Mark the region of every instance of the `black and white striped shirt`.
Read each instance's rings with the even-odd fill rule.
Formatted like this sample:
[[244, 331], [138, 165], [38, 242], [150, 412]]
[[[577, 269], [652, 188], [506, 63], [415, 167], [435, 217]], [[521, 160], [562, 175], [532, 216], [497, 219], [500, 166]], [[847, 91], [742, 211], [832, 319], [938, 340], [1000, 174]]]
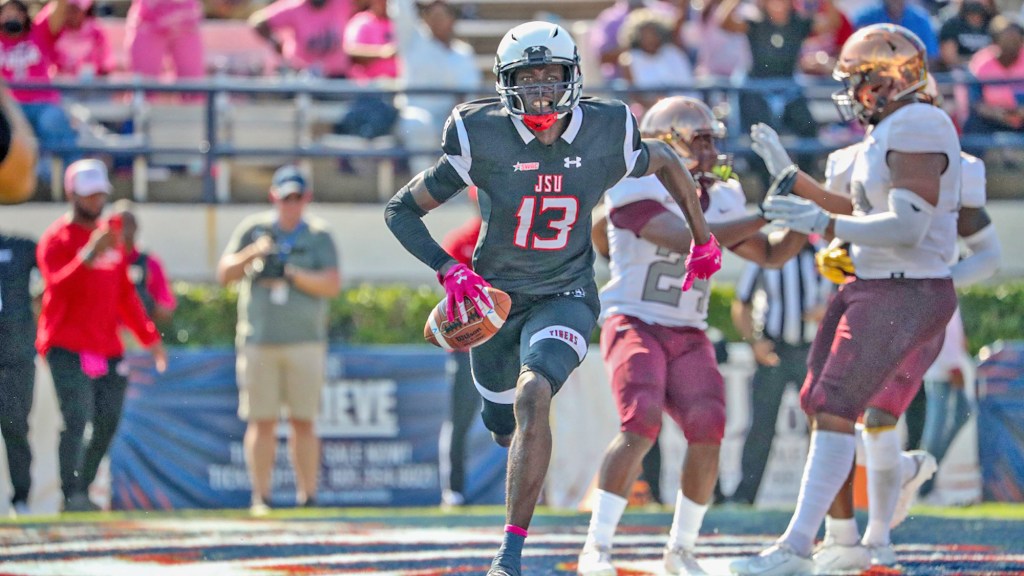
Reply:
[[808, 244], [793, 258], [788, 261], [779, 269], [766, 269], [754, 263], [748, 263], [736, 287], [736, 296], [742, 303], [752, 305], [755, 329], [759, 329], [765, 337], [792, 345], [806, 344], [813, 341], [817, 328], [816, 322], [806, 320], [806, 314], [825, 303], [833, 286], [817, 272], [814, 247]]

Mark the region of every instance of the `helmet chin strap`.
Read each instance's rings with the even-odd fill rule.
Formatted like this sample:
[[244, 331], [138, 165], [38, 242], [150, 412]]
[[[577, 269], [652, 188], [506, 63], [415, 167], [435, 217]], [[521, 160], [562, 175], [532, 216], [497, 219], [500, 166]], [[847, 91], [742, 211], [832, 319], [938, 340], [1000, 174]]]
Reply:
[[554, 112], [546, 114], [527, 114], [522, 116], [523, 123], [532, 130], [539, 131], [545, 131], [551, 128], [558, 119], [558, 114]]

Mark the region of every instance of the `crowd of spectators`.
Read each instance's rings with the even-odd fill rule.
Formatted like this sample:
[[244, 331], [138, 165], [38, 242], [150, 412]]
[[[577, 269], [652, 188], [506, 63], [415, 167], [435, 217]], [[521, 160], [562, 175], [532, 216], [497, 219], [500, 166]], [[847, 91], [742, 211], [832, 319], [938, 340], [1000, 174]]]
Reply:
[[[915, 32], [926, 43], [932, 70], [968, 80], [946, 106], [966, 132], [1020, 131], [1024, 124], [1024, 86], [1004, 81], [1024, 76], [1020, 53], [1024, 30], [1015, 8], [997, 6], [994, 0], [617, 0], [572, 30], [586, 33], [585, 55], [600, 72], [587, 82], [621, 90], [638, 115], [655, 99], [670, 94], [697, 94], [686, 87], [716, 81], [723, 90], [702, 93], [711, 106], [726, 107], [728, 87], [743, 87], [747, 79], [759, 80], [763, 89], [742, 91], [738, 102], [742, 126], [764, 122], [785, 135], [814, 139], [837, 122], [825, 107], [813, 108], [806, 97], [806, 79], [828, 78], [841, 44], [857, 28], [877, 22], [895, 22]], [[483, 61], [469, 44], [456, 38], [455, 26], [466, 3], [445, 0], [275, 0], [265, 3], [233, 2], [229, 10], [215, 1], [206, 6], [198, 0], [132, 0], [124, 18], [108, 16], [117, 6], [94, 0], [51, 0], [41, 4], [7, 0], [0, 4], [0, 46], [4, 80], [47, 83], [56, 78], [90, 79], [113, 74], [150, 78], [196, 79], [219, 70], [214, 57], [204, 52], [201, 30], [209, 17], [247, 18], [254, 52], [264, 48], [279, 65], [227, 72], [347, 80], [359, 85], [487, 91]], [[333, 131], [371, 138], [391, 134], [408, 150], [434, 153], [442, 123], [458, 94], [346, 98], [352, 113], [335, 121]], [[73, 150], [77, 131], [66, 111], [66, 97], [58, 91], [37, 88], [13, 90], [46, 150], [59, 150], [65, 165], [77, 159]], [[44, 159], [37, 168], [41, 182], [50, 179], [52, 164]], [[412, 172], [426, 168], [426, 154], [409, 162]], [[1005, 83], [982, 87], [970, 82], [971, 78]], [[107, 35], [119, 25], [125, 33], [114, 42]], [[805, 166], [813, 157], [798, 158]]]

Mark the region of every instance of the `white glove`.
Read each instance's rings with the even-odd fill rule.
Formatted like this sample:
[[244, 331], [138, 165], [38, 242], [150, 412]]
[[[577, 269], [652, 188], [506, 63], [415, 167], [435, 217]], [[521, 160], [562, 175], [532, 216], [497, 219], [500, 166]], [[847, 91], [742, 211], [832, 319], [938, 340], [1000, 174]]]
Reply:
[[776, 131], [766, 124], [758, 123], [751, 126], [750, 134], [752, 141], [752, 150], [762, 158], [770, 175], [774, 178], [788, 167], [794, 164], [779, 140], [779, 136]]
[[778, 224], [804, 234], [823, 234], [830, 220], [831, 214], [814, 203], [806, 199], [794, 196], [770, 196], [764, 202], [764, 218]]

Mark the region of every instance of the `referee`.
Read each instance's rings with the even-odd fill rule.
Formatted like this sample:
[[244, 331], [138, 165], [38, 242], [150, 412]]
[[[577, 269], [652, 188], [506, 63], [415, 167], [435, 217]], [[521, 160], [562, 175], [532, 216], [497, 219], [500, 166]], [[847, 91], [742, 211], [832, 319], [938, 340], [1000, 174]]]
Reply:
[[752, 422], [742, 452], [742, 480], [729, 500], [739, 503], [754, 504], [773, 441], [782, 396], [787, 384], [794, 383], [799, 389], [807, 374], [806, 359], [817, 328], [817, 321], [823, 313], [832, 284], [820, 276], [815, 266], [815, 247], [808, 242], [799, 254], [777, 269], [766, 269], [752, 263], [747, 265], [738, 283], [732, 310], [732, 321], [745, 341], [750, 344], [757, 366], [752, 383]]

